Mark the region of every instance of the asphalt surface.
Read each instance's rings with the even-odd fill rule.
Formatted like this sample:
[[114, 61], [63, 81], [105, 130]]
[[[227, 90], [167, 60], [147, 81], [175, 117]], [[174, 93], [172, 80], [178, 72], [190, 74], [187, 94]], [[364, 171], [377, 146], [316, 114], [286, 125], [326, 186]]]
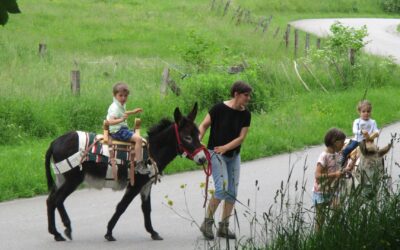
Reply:
[[[162, 182], [153, 187], [152, 194], [152, 215], [153, 227], [165, 240], [154, 242], [144, 228], [139, 196], [134, 200], [120, 219], [113, 232], [116, 242], [107, 242], [104, 238], [107, 223], [114, 212], [116, 205], [123, 195], [123, 191], [115, 192], [108, 189], [101, 190], [87, 189], [76, 191], [66, 200], [65, 205], [72, 221], [73, 241], [55, 242], [47, 230], [46, 195], [28, 199], [21, 199], [0, 203], [0, 249], [86, 249], [208, 249], [211, 244], [220, 244], [222, 250], [227, 248], [225, 240], [217, 240], [213, 242], [208, 242], [203, 239], [197, 225], [201, 223], [205, 213], [202, 207], [203, 201], [202, 189], [199, 184], [205, 181], [205, 177], [202, 170], [172, 175], [163, 177]], [[295, 192], [294, 188], [296, 181], [300, 183], [305, 182], [304, 207], [311, 210], [311, 191], [316, 159], [324, 147], [320, 146], [310, 147], [303, 150], [248, 162], [242, 163], [238, 200], [236, 207], [240, 229], [236, 224], [235, 229], [237, 235], [243, 240], [259, 232], [261, 227], [251, 227], [250, 219], [255, 216], [262, 222], [262, 214], [272, 206], [277, 209], [274, 199], [276, 192], [280, 187], [282, 182], [286, 185], [289, 171], [293, 168], [290, 183], [289, 193], [292, 200], [299, 198], [299, 192]], [[398, 185], [400, 170], [394, 163], [400, 161], [399, 143], [396, 139], [394, 147], [387, 156], [388, 172], [392, 175], [395, 189]], [[400, 122], [382, 128], [378, 145], [383, 146], [387, 144], [395, 133], [400, 137]], [[60, 233], [64, 230], [58, 216], [57, 226]], [[168, 206], [166, 196], [173, 202], [173, 206]], [[323, 25], [323, 21], [318, 21], [314, 26]], [[236, 243], [232, 240], [228, 243], [232, 246]], [[220, 208], [215, 216], [220, 217]], [[393, 51], [400, 47], [394, 46]], [[374, 31], [370, 30], [371, 36]], [[184, 189], [180, 187], [186, 185]]]

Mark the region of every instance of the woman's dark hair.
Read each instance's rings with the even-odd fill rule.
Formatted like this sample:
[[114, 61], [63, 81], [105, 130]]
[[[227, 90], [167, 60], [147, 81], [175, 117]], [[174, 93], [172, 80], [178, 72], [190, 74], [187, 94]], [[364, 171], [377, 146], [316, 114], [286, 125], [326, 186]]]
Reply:
[[239, 80], [239, 81], [234, 82], [232, 86], [231, 87], [231, 92], [230, 90], [231, 97], [234, 97], [235, 92], [240, 93], [238, 94], [246, 93], [250, 93], [252, 92], [252, 88], [248, 83]]
[[341, 140], [345, 140], [346, 136], [340, 129], [334, 128], [330, 128], [332, 129], [329, 129], [325, 136], [325, 137], [324, 141], [326, 146], [329, 147], [333, 146], [336, 141]]

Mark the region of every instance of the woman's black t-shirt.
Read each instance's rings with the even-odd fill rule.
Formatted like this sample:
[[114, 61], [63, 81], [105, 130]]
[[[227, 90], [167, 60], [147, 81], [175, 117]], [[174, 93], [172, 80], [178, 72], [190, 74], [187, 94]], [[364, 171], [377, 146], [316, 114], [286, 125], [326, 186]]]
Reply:
[[[221, 146], [226, 144], [230, 142], [239, 136], [242, 128], [250, 126], [251, 118], [251, 113], [247, 109], [242, 111], [236, 110], [231, 108], [223, 103], [219, 103], [212, 107], [209, 113], [211, 120], [211, 126], [208, 144], [208, 149], [213, 150], [215, 146]], [[233, 156], [234, 153], [239, 153], [241, 145], [227, 152], [223, 155], [229, 156]]]

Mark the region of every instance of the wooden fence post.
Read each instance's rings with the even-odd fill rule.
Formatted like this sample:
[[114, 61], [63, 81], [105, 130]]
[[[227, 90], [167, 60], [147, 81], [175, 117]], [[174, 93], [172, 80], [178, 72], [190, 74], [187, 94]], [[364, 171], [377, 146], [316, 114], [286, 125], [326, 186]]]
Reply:
[[317, 49], [320, 49], [321, 47], [321, 39], [319, 38], [317, 38], [316, 43]]
[[237, 15], [238, 15], [241, 10], [241, 6], [238, 6], [238, 7], [235, 12], [232, 18], [233, 21]]
[[231, 0], [228, 0], [225, 6], [223, 16], [225, 16], [227, 12], [230, 5]]
[[351, 48], [350, 50], [349, 48], [349, 56], [350, 64], [353, 65], [355, 64], [355, 49]]
[[236, 25], [240, 25], [243, 14], [245, 10], [243, 8], [239, 13], [237, 17]]
[[305, 55], [307, 56], [309, 50], [310, 44], [309, 45], [310, 39], [310, 34], [308, 33], [306, 33], [305, 44]]
[[290, 29], [290, 24], [288, 24], [287, 27], [285, 34], [285, 43], [287, 49], [289, 47], [289, 43]]
[[45, 55], [47, 51], [47, 47], [46, 44], [42, 43], [39, 43], [39, 54], [40, 56], [44, 56]]
[[162, 75], [161, 87], [160, 88], [160, 92], [164, 97], [167, 93], [167, 89], [169, 77], [169, 68], [167, 67], [165, 68], [164, 69]]
[[262, 24], [264, 20], [264, 19], [262, 16], [259, 21], [256, 26], [256, 27], [254, 31], [255, 33], [257, 31], [259, 26], [262, 26]]
[[297, 57], [298, 51], [298, 31], [296, 28], [294, 34], [295, 35], [294, 40], [294, 53], [295, 57]]
[[80, 95], [80, 71], [78, 70], [72, 70], [71, 73], [71, 90], [74, 95]]
[[215, 0], [212, 0], [211, 6], [211, 10], [213, 10], [215, 5]]
[[278, 26], [275, 32], [273, 37], [275, 38], [278, 34], [280, 30], [280, 26], [279, 28]]
[[268, 29], [268, 27], [271, 21], [271, 19], [272, 15], [270, 18], [265, 20], [264, 28], [263, 29], [263, 33], [265, 33]]

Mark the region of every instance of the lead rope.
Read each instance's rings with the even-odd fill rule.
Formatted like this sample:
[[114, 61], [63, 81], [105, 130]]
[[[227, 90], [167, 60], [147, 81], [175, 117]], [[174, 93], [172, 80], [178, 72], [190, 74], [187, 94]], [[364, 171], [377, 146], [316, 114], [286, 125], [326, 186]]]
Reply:
[[203, 208], [205, 208], [208, 196], [208, 188], [209, 178], [212, 173], [212, 169], [211, 158], [209, 151], [204, 147], [203, 146], [203, 150], [206, 156], [207, 162], [207, 166], [206, 168], [204, 163], [203, 166], [203, 170], [206, 176], [205, 191], [205, 199], [203, 204]]

